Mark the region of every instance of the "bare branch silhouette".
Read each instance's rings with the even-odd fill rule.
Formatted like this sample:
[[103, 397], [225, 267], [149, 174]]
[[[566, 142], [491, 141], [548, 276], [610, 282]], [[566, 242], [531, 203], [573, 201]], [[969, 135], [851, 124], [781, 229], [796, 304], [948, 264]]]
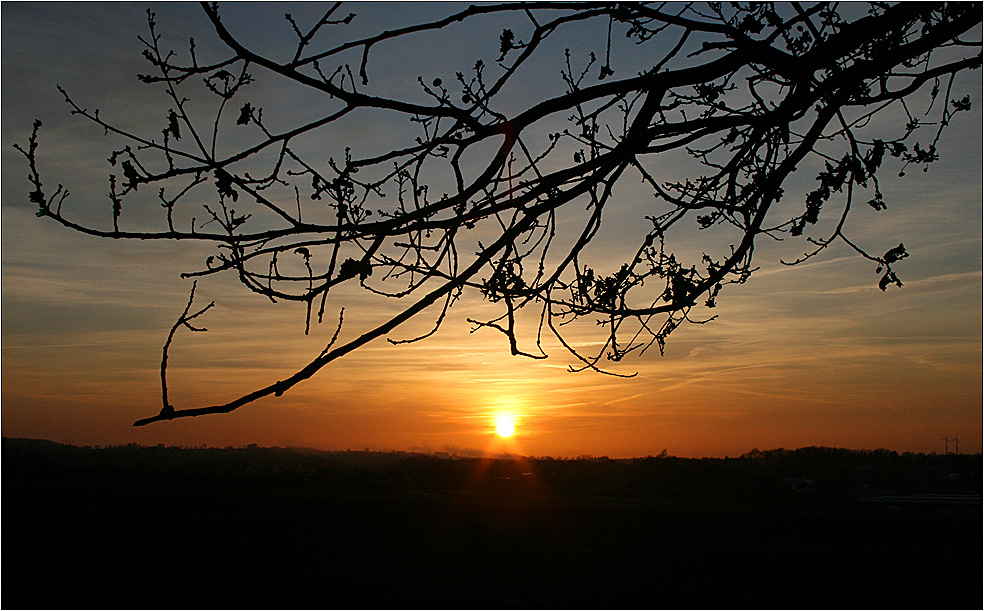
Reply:
[[[606, 371], [605, 365], [656, 346], [661, 352], [669, 335], [685, 323], [704, 324], [727, 287], [743, 284], [753, 272], [754, 247], [758, 240], [799, 238], [807, 244], [788, 264], [809, 260], [834, 243], [843, 243], [877, 265], [880, 289], [902, 284], [894, 265], [908, 254], [903, 244], [866, 246], [847, 234], [845, 220], [860, 200], [878, 212], [890, 206], [879, 187], [879, 170], [893, 158], [900, 173], [938, 161], [940, 134], [972, 100], [951, 91], [955, 74], [980, 67], [979, 43], [961, 38], [978, 32], [982, 9], [975, 3], [850, 6], [783, 4], [596, 4], [538, 2], [467, 7], [444, 18], [346, 40], [346, 28], [359, 17], [335, 5], [310, 26], [285, 15], [296, 42], [279, 61], [252, 49], [228, 29], [217, 4], [202, 4], [226, 57], [200, 64], [193, 40], [186, 55], [164, 48], [155, 15], [149, 12], [144, 54], [154, 72], [139, 78], [166, 93], [171, 105], [158, 132], [131, 133], [64, 95], [73, 112], [129, 143], [109, 156], [111, 227], [75, 221], [65, 187], [44, 190], [38, 121], [23, 153], [29, 165], [30, 198], [39, 215], [76, 231], [105, 238], [207, 242], [218, 250], [186, 278], [234, 274], [248, 290], [272, 300], [298, 301], [307, 307], [306, 330], [323, 319], [332, 289], [348, 283], [380, 297], [411, 299], [391, 318], [339, 344], [342, 317], [327, 348], [289, 376], [219, 405], [174, 409], [167, 401], [167, 352], [175, 332], [212, 306], [190, 314], [194, 294], [168, 336], [161, 365], [163, 410], [137, 423], [232, 411], [263, 396], [280, 395], [342, 356], [390, 333], [431, 307], [437, 314], [431, 331], [412, 338], [388, 338], [396, 344], [431, 336], [463, 293], [476, 293], [500, 309], [489, 319], [468, 319], [474, 330], [503, 334], [513, 355], [545, 359], [544, 340], [551, 336], [577, 360], [576, 370]], [[424, 76], [428, 66], [416, 66], [407, 90], [388, 96], [371, 93], [372, 60], [388, 44], [411, 50], [416, 36], [476, 22], [480, 18], [504, 18], [509, 26], [495, 32], [474, 28], [474, 36], [497, 36], [500, 54], [456, 74], [454, 82]], [[305, 136], [339, 133], [343, 120], [381, 111], [415, 125], [419, 135], [382, 152], [352, 141], [340, 159], [297, 146]], [[566, 51], [557, 90], [522, 90], [523, 108], [515, 110], [513, 85], [553, 41], [580, 34], [599, 35], [589, 56]], [[251, 84], [266, 78], [325, 99], [320, 119], [273, 118], [250, 97]], [[620, 238], [629, 255], [615, 265], [591, 247], [608, 217], [624, 215], [625, 188], [648, 197], [633, 234]], [[127, 225], [130, 201], [140, 189], [157, 191], [162, 213], [159, 230]], [[601, 337], [591, 352], [566, 334], [578, 320], [598, 326]], [[815, 174], [815, 187], [804, 195], [787, 193], [788, 179], [798, 170]], [[535, 346], [525, 346], [520, 311], [538, 312]], [[190, 96], [214, 102], [206, 121], [188, 108]], [[691, 168], [686, 176], [668, 172], [664, 160]], [[670, 245], [682, 243], [702, 254], [693, 260]], [[332, 30], [333, 47], [317, 48], [325, 30]], [[618, 49], [617, 36], [631, 41], [631, 58]], [[626, 74], [619, 62], [647, 65]], [[345, 61], [358, 54], [358, 67]]]

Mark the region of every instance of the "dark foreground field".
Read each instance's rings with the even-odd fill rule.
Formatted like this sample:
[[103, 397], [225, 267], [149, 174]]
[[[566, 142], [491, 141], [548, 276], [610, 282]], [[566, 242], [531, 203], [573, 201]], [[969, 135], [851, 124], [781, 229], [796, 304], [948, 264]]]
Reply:
[[981, 456], [929, 456], [819, 449], [759, 453], [731, 460], [689, 460], [661, 457], [638, 460], [485, 460], [389, 453], [323, 453], [257, 448], [214, 450], [123, 447], [94, 449], [3, 439], [3, 608], [445, 608], [669, 608], [982, 608]]

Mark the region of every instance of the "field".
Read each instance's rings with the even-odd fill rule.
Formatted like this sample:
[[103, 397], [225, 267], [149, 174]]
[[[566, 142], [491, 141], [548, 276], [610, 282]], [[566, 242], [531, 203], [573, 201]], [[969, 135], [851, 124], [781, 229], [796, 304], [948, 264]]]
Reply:
[[399, 453], [323, 452], [277, 449], [77, 448], [39, 441], [3, 439], [3, 608], [717, 608], [978, 608], [982, 606], [981, 456], [934, 456], [821, 449], [752, 453], [739, 459], [681, 459], [661, 457], [633, 460], [486, 459]]

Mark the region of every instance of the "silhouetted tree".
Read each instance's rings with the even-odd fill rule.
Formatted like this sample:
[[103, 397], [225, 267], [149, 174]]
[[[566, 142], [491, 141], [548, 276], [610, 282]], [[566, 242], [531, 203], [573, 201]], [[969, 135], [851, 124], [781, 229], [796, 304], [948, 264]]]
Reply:
[[[185, 240], [214, 244], [218, 251], [183, 277], [199, 279], [229, 272], [259, 296], [307, 304], [307, 323], [324, 320], [330, 292], [345, 283], [382, 297], [402, 298], [397, 314], [352, 339], [341, 343], [342, 311], [332, 340], [303, 369], [222, 405], [172, 410], [166, 399], [166, 346], [162, 366], [162, 413], [135, 423], [230, 411], [264, 396], [281, 394], [333, 361], [434, 307], [436, 331], [461, 293], [472, 290], [499, 307], [495, 317], [469, 322], [503, 334], [513, 355], [545, 359], [541, 340], [551, 335], [579, 362], [572, 370], [592, 369], [663, 343], [681, 323], [704, 323], [724, 287], [749, 279], [757, 239], [800, 235], [807, 245], [799, 263], [839, 240], [877, 265], [880, 288], [901, 284], [893, 265], [908, 254], [903, 244], [871, 250], [846, 236], [844, 220], [859, 202], [879, 211], [889, 206], [879, 187], [878, 171], [891, 158], [898, 173], [937, 161], [940, 133], [972, 101], [951, 90], [956, 74], [980, 66], [979, 43], [964, 39], [982, 20], [979, 3], [870, 5], [786, 4], [587, 4], [558, 2], [469, 6], [438, 20], [412, 24], [364, 38], [344, 38], [354, 16], [334, 5], [313, 25], [285, 16], [297, 39], [277, 59], [252, 49], [228, 29], [217, 4], [202, 5], [226, 55], [205, 61], [192, 42], [185, 56], [163, 47], [155, 15], [149, 12], [144, 54], [154, 72], [139, 79], [164, 91], [172, 106], [147, 135], [122, 129], [64, 94], [73, 111], [129, 143], [111, 153], [106, 227], [74, 221], [65, 188], [44, 189], [39, 151], [39, 121], [24, 148], [36, 214], [83, 233], [112, 239]], [[384, 94], [372, 89], [372, 58], [382, 47], [397, 48], [412, 63], [416, 37], [463, 26], [474, 37], [498, 37], [498, 55], [464, 68], [451, 79], [426, 76], [428, 66], [406, 67], [414, 85]], [[634, 234], [620, 238], [632, 251], [616, 265], [590, 246], [601, 230], [604, 216], [625, 215], [625, 189], [641, 189], [648, 198]], [[291, 87], [323, 97], [321, 117], [281, 117], [249, 96], [258, 78], [274, 79], [288, 99]], [[353, 120], [372, 124], [381, 114], [411, 122], [418, 134], [379, 152], [372, 146], [397, 137], [337, 144]], [[551, 42], [593, 35], [597, 55], [566, 51], [557, 92], [534, 65]], [[142, 205], [138, 194], [153, 194], [162, 211], [159, 230], [125, 224], [130, 208]], [[581, 320], [602, 325], [602, 349], [587, 354], [568, 338], [569, 323]], [[797, 168], [816, 177], [804, 198], [783, 192]], [[527, 347], [517, 314], [524, 308], [538, 311]], [[215, 100], [209, 115], [188, 103], [196, 95]], [[530, 69], [541, 86], [510, 89]], [[191, 300], [170, 333], [193, 318]], [[509, 26], [488, 30], [488, 18], [504, 18]]]

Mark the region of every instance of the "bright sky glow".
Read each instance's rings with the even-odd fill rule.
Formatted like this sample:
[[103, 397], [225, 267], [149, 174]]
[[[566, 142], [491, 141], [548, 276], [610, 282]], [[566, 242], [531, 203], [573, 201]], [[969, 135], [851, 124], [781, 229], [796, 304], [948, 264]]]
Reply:
[[514, 418], [510, 415], [499, 415], [496, 419], [496, 432], [500, 437], [507, 438], [512, 436], [515, 431]]

